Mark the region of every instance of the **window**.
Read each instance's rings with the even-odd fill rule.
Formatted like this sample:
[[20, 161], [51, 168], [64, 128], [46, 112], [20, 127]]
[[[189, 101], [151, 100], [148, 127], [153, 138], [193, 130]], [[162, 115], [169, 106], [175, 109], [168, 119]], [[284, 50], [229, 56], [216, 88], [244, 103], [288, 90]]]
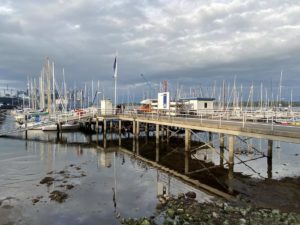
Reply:
[[207, 108], [208, 104], [207, 106], [207, 102], [204, 103], [204, 108]]

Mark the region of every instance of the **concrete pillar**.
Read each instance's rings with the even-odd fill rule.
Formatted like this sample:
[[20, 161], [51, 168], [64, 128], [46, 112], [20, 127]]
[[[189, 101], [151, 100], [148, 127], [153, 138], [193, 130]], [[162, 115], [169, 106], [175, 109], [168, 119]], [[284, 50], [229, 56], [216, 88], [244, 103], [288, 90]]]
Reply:
[[273, 140], [268, 140], [268, 150], [267, 165], [267, 174], [269, 179], [273, 178], [272, 177], [272, 156], [273, 144]]
[[136, 137], [138, 138], [139, 137], [140, 129], [140, 122], [138, 121], [136, 121]]
[[159, 131], [159, 126], [160, 128], [159, 124], [156, 124], [156, 144], [159, 144], [159, 140], [160, 136]]
[[[107, 141], [106, 132], [103, 132], [103, 145], [104, 151], [106, 149], [107, 145]], [[106, 122], [106, 121], [105, 120], [105, 122]], [[105, 125], [105, 127], [106, 127], [106, 126]]]
[[25, 115], [25, 138], [27, 141], [28, 137], [28, 132], [27, 127], [28, 117], [29, 116]]
[[149, 135], [149, 124], [147, 123], [145, 123], [145, 136], [148, 137]]
[[107, 130], [107, 122], [104, 118], [103, 123], [103, 130], [102, 133], [103, 131], [103, 136], [106, 136]]
[[229, 164], [233, 165], [234, 163], [234, 157], [235, 141], [235, 136], [231, 135], [228, 135], [228, 140], [229, 156]]
[[233, 194], [234, 190], [233, 185], [234, 174], [233, 171], [234, 173], [233, 168], [234, 168], [233, 164], [229, 164], [228, 167], [228, 192], [231, 194]]
[[133, 122], [133, 127], [132, 125], [133, 132], [132, 130], [133, 134], [134, 138], [136, 135], [136, 123], [134, 119]]
[[118, 123], [118, 127], [119, 135], [121, 135], [122, 127], [122, 120], [119, 120]]
[[111, 121], [110, 119], [110, 131], [112, 134], [113, 123], [112, 119]]
[[225, 141], [225, 136], [224, 134], [220, 134], [220, 166], [224, 167], [223, 166], [224, 164], [224, 157]]
[[213, 141], [212, 143], [213, 136], [212, 132], [209, 132], [209, 143], [212, 147], [213, 145]]
[[97, 116], [96, 119], [95, 130], [98, 135], [99, 132], [99, 120]]
[[189, 172], [189, 160], [190, 152], [189, 151], [185, 151], [185, 165], [184, 163], [185, 167], [185, 170], [184, 170], [186, 174]]
[[170, 136], [170, 130], [168, 125], [166, 128], [166, 134], [167, 144], [169, 144]]
[[118, 143], [119, 147], [121, 147], [122, 143], [122, 138], [120, 134], [119, 136]]
[[186, 128], [185, 131], [185, 151], [189, 151], [191, 146], [191, 130]]
[[137, 137], [136, 142], [136, 154], [139, 155], [139, 139]]
[[137, 138], [133, 137], [133, 141], [132, 152], [135, 153], [136, 151], [136, 139]]
[[156, 162], [159, 162], [159, 142], [156, 142]]
[[161, 128], [161, 140], [164, 141], [164, 126], [160, 126]]
[[271, 158], [272, 158], [273, 143], [273, 140], [268, 140], [268, 157]]
[[149, 124], [147, 123], [145, 123], [145, 134], [146, 140], [146, 144], [148, 144], [149, 134]]

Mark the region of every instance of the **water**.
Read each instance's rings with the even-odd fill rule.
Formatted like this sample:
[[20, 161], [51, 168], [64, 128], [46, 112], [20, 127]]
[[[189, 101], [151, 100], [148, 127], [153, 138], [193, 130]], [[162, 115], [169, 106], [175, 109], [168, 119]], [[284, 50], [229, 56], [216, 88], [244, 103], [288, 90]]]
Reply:
[[[164, 168], [169, 168], [183, 175], [186, 169], [191, 172], [188, 177], [227, 193], [233, 188], [233, 195], [240, 195], [251, 200], [258, 206], [271, 207], [299, 211], [299, 181], [281, 181], [287, 177], [298, 177], [300, 173], [299, 160], [299, 145], [288, 143], [274, 143], [272, 163], [268, 162], [267, 157], [259, 158], [263, 154], [267, 155], [267, 141], [254, 139], [244, 142], [237, 140], [237, 151], [242, 154], [236, 154], [233, 172], [233, 181], [229, 179], [230, 170], [227, 165], [220, 166], [220, 155], [218, 135], [213, 135], [213, 144], [216, 150], [208, 149], [199, 150], [188, 156], [184, 152], [184, 142], [181, 136], [171, 138], [170, 143], [162, 140], [158, 150], [155, 146], [155, 137], [142, 138], [138, 141], [130, 137], [122, 136], [121, 148], [118, 147], [118, 135], [108, 134], [106, 142], [101, 134], [89, 136], [78, 132], [72, 133], [67, 133], [57, 136], [56, 132], [29, 131], [28, 141], [22, 140], [23, 133], [13, 138], [0, 138], [0, 220], [1, 224], [12, 222], [19, 224], [120, 224], [118, 217], [122, 218], [150, 216], [155, 216], [158, 223], [160, 223], [162, 215], [157, 214], [155, 207], [158, 202], [157, 195], [164, 192], [175, 195], [181, 192], [193, 191], [197, 193], [197, 199], [201, 202], [213, 201], [217, 197], [192, 185], [188, 181], [177, 178], [171, 173], [165, 172]], [[66, 192], [69, 196], [64, 203], [58, 203], [49, 199], [49, 195], [54, 190], [61, 190]], [[192, 149], [200, 146], [199, 141], [208, 141], [208, 135], [204, 133], [198, 133], [193, 135]], [[54, 171], [53, 177], [58, 180], [48, 187], [39, 183], [50, 171]], [[70, 191], [61, 186], [64, 181], [75, 186]], [[13, 124], [9, 116], [2, 128], [7, 129]], [[211, 169], [196, 173], [192, 172], [203, 167], [211, 167]], [[145, 160], [149, 160], [163, 167], [150, 166]], [[62, 171], [69, 175], [67, 179], [57, 172]], [[42, 196], [39, 202], [33, 205], [32, 200]], [[257, 158], [244, 164], [239, 162]], [[227, 150], [223, 154], [227, 159]], [[144, 160], [138, 159], [137, 155], [141, 156]]]
[[[125, 218], [155, 215], [155, 208], [158, 201], [156, 196], [161, 193], [164, 185], [170, 194], [176, 194], [180, 192], [195, 191], [199, 201], [209, 201], [212, 196], [190, 186], [177, 179], [142, 162], [129, 155], [117, 150], [117, 147], [110, 147], [109, 151], [88, 147], [55, 143], [56, 133], [48, 133], [44, 135], [40, 132], [34, 131], [29, 133], [29, 139], [39, 139], [39, 141], [27, 141], [16, 139], [0, 139], [0, 189], [0, 200], [3, 204], [0, 208], [0, 222], [4, 224], [10, 222], [15, 222], [19, 224], [119, 224], [118, 215]], [[48, 197], [53, 190], [66, 190], [59, 187], [62, 183], [62, 175], [54, 173], [54, 177], [60, 181], [56, 181], [49, 187], [39, 184], [40, 180], [52, 171], [57, 172], [63, 170], [71, 176], [77, 176], [83, 173], [87, 176], [67, 179], [68, 183], [74, 185], [73, 189], [66, 191], [70, 197], [62, 204], [52, 201]], [[75, 139], [84, 142], [85, 138], [82, 134], [63, 133], [64, 138], [71, 142]], [[32, 200], [40, 196], [44, 197], [33, 206]], [[80, 166], [80, 171], [74, 168]], [[76, 135], [82, 137], [77, 139]], [[116, 190], [114, 195], [113, 189]]]

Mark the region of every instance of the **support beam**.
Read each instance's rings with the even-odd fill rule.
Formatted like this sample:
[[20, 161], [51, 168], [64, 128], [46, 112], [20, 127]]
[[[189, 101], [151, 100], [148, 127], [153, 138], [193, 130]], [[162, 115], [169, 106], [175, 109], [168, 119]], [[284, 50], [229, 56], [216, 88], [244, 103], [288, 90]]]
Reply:
[[190, 151], [191, 143], [191, 130], [189, 129], [185, 129], [185, 151]]
[[159, 144], [160, 135], [159, 132], [159, 128], [160, 128], [159, 124], [156, 124], [156, 144]]
[[121, 118], [118, 122], [118, 127], [119, 135], [121, 135], [122, 127], [122, 121]]
[[268, 155], [267, 160], [267, 174], [269, 179], [273, 178], [272, 177], [272, 156], [273, 144], [273, 140], [268, 140], [268, 153], [267, 157]]
[[107, 130], [107, 122], [104, 118], [103, 123], [103, 128], [102, 132], [104, 136], [106, 136]]
[[25, 138], [27, 141], [28, 137], [28, 132], [27, 125], [28, 117], [26, 113], [25, 118]]
[[111, 121], [110, 119], [110, 133], [112, 133], [113, 123], [112, 119]]
[[98, 135], [99, 132], [99, 120], [97, 116], [96, 119], [95, 130]]
[[185, 174], [188, 174], [189, 172], [189, 162], [190, 152], [189, 151], [185, 151], [185, 163], [184, 164], [185, 168], [184, 172], [185, 170]]
[[140, 129], [140, 122], [138, 121], [136, 121], [136, 137], [138, 138], [139, 137]]
[[235, 136], [231, 135], [228, 135], [228, 140], [229, 156], [229, 161], [228, 159], [229, 164], [233, 165], [234, 163], [234, 157], [235, 141]]
[[134, 137], [136, 137], [136, 122], [137, 121], [133, 120], [133, 124], [132, 127], [133, 131], [132, 132]]
[[209, 132], [209, 142], [210, 146], [213, 146], [213, 141], [212, 143], [213, 136], [212, 132]]
[[170, 135], [170, 130], [168, 125], [166, 128], [166, 136], [167, 142], [169, 145]]
[[148, 137], [149, 135], [149, 124], [147, 123], [145, 123], [145, 136]]
[[273, 144], [273, 140], [268, 140], [268, 155], [266, 155], [270, 158], [272, 158]]
[[225, 136], [224, 134], [220, 134], [220, 166], [222, 166], [223, 168], [224, 162], [224, 156], [225, 140]]

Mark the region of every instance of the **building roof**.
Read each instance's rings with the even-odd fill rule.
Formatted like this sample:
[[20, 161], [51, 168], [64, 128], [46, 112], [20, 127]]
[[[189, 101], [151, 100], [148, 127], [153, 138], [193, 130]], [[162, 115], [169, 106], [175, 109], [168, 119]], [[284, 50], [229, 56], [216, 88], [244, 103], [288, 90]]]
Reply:
[[216, 99], [214, 98], [207, 98], [195, 97], [191, 97], [189, 98], [182, 98], [178, 100], [183, 101], [196, 100], [199, 101], [213, 101]]

